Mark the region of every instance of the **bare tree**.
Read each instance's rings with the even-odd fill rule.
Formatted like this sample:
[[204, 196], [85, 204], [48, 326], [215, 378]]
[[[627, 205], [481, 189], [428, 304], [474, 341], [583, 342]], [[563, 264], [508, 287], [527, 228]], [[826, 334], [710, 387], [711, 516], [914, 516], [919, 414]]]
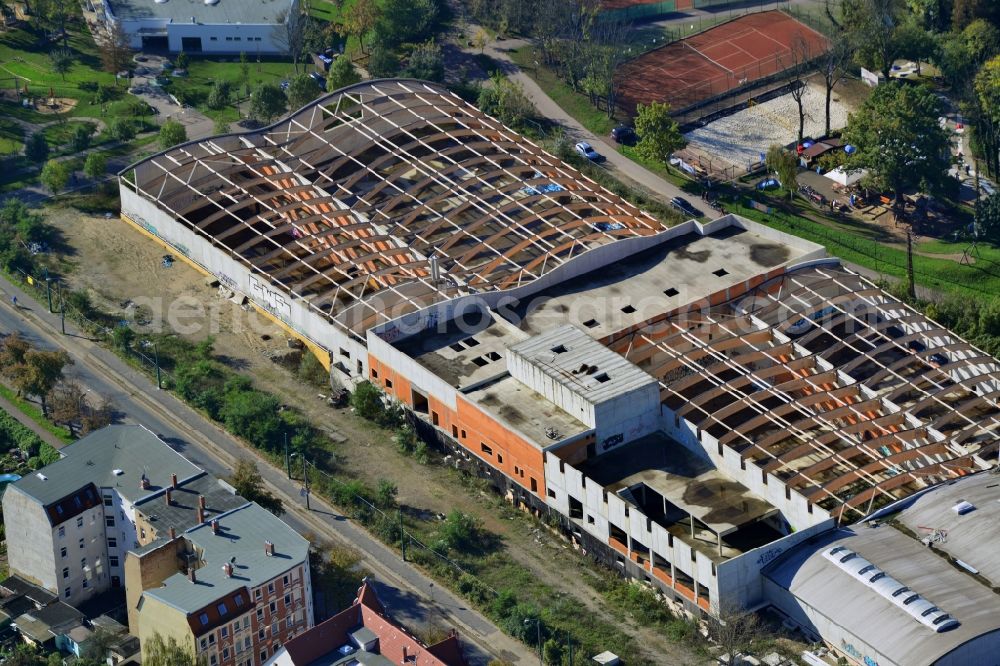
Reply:
[[83, 417], [87, 410], [86, 399], [86, 392], [76, 381], [66, 380], [56, 385], [50, 393], [49, 400], [51, 420], [56, 423], [65, 425], [70, 429], [70, 434], [75, 436], [74, 425], [82, 425]]
[[107, 397], [102, 397], [99, 404], [90, 406], [82, 417], [82, 421], [80, 435], [84, 435], [90, 432], [98, 430], [112, 424], [114, 420], [116, 409], [112, 401]]
[[793, 84], [790, 94], [797, 106], [799, 124], [798, 129], [798, 143], [801, 144], [804, 138], [804, 125], [807, 114], [804, 105], [804, 97], [808, 89], [807, 83], [803, 80], [808, 68], [811, 59], [810, 46], [800, 34], [795, 39], [791, 45], [791, 72], [794, 77]]
[[625, 45], [630, 27], [622, 22], [608, 21], [593, 24], [585, 52], [587, 75], [582, 85], [590, 95], [593, 104], [599, 107], [599, 99], [603, 97], [606, 102], [606, 111], [609, 118], [613, 118], [617, 104], [618, 76], [620, 67], [628, 57]]
[[308, 17], [304, 15], [297, 3], [289, 9], [282, 10], [277, 17], [277, 24], [274, 29], [274, 41], [292, 60], [295, 73], [298, 73], [298, 65], [302, 55], [306, 38], [306, 29]]
[[128, 35], [122, 27], [120, 22], [108, 22], [107, 30], [100, 40], [100, 56], [104, 70], [111, 73], [117, 73], [125, 69], [129, 66], [133, 55]]
[[711, 636], [719, 645], [723, 654], [729, 654], [729, 664], [737, 664], [737, 655], [748, 653], [752, 645], [753, 641], [762, 631], [762, 624], [758, 615], [734, 606], [723, 606], [720, 610], [718, 618], [712, 621], [710, 631]]
[[831, 104], [833, 91], [847, 73], [853, 56], [853, 48], [846, 34], [842, 34], [831, 42], [831, 46], [823, 55], [820, 60], [820, 69], [824, 80], [825, 92], [825, 135], [829, 136], [831, 129]]

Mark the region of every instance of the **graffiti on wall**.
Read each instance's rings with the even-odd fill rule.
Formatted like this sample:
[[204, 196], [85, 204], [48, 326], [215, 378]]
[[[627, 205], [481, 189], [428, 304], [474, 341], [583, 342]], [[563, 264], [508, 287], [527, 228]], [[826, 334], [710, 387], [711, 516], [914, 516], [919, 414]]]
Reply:
[[269, 312], [287, 323], [291, 321], [291, 305], [285, 294], [272, 288], [251, 274], [249, 277], [249, 290], [248, 295], [255, 302]]
[[846, 654], [858, 660], [860, 660], [867, 666], [878, 666], [878, 662], [870, 656], [865, 655], [851, 643], [842, 638], [841, 641], [841, 650]]
[[135, 224], [151, 234], [159, 238], [177, 251], [185, 256], [190, 256], [189, 249], [184, 245], [171, 240], [161, 235], [156, 227], [149, 223], [141, 216], [128, 212], [123, 212], [123, 215]]

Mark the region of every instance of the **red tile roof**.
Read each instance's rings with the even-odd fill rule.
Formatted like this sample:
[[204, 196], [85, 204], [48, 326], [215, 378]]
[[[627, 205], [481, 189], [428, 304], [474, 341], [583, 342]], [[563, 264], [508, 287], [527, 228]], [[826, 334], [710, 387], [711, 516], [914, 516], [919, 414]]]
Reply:
[[448, 637], [432, 646], [426, 646], [385, 615], [385, 610], [374, 589], [366, 580], [359, 589], [357, 598], [352, 606], [285, 643], [284, 647], [295, 666], [304, 666], [351, 642], [350, 633], [362, 626], [379, 636], [378, 648], [381, 655], [394, 662], [412, 664], [416, 666], [467, 666], [457, 634], [453, 633]]

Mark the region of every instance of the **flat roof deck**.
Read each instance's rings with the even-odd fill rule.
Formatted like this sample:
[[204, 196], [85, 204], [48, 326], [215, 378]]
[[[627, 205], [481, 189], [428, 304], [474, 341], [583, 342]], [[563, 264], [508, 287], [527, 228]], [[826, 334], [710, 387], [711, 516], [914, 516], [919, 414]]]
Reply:
[[714, 293], [794, 261], [807, 253], [805, 249], [773, 241], [753, 232], [734, 227], [727, 227], [719, 231], [703, 236], [693, 233], [675, 239], [541, 292], [516, 310], [519, 328], [534, 335], [565, 323], [576, 324], [597, 340], [679, 307], [700, 300]]
[[[726, 559], [763, 544], [755, 542], [761, 538], [769, 542], [767, 530], [747, 541], [740, 539], [723, 543], [720, 557], [718, 540], [777, 512], [776, 508], [738, 483], [717, 470], [706, 460], [698, 456], [663, 433], [655, 433], [590, 460], [579, 467], [582, 473], [641, 508], [651, 519], [661, 524], [673, 534], [714, 559]], [[653, 491], [684, 515], [668, 506], [657, 506], [656, 498], [648, 497], [648, 491]], [[697, 524], [692, 535], [690, 517], [713, 534], [708, 538]]]
[[516, 379], [506, 374], [497, 380], [483, 385], [465, 393], [466, 397], [484, 407], [489, 414], [496, 418], [504, 425], [526, 436], [530, 442], [540, 448], [569, 437], [587, 432], [589, 427]]

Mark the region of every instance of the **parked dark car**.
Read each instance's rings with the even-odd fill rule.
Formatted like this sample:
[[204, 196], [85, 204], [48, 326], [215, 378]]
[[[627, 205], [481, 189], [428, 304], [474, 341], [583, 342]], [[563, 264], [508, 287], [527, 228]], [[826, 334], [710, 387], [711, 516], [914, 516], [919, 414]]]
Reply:
[[624, 145], [634, 145], [638, 140], [635, 130], [631, 127], [626, 125], [621, 125], [611, 130], [611, 138], [617, 143]]
[[673, 197], [670, 202], [675, 209], [683, 213], [688, 214], [694, 217], [700, 217], [704, 214], [692, 205], [692, 204], [682, 197]]

